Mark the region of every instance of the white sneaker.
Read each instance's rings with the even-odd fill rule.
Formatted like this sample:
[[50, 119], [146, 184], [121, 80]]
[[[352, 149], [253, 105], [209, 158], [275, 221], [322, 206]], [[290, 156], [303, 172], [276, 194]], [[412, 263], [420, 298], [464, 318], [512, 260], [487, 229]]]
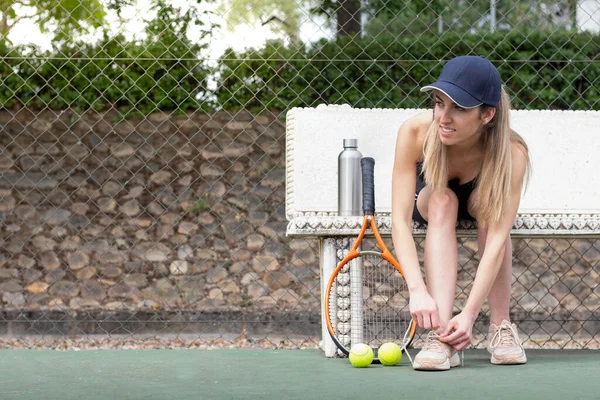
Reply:
[[525, 364], [527, 361], [527, 357], [520, 341], [516, 325], [511, 323], [507, 320], [503, 320], [499, 327], [492, 323], [489, 330], [491, 339], [489, 343], [488, 350], [491, 354], [491, 360], [492, 364], [502, 364], [506, 365], [519, 364]]
[[414, 359], [413, 365], [413, 369], [418, 370], [448, 370], [452, 367], [460, 366], [460, 360], [457, 351], [451, 346], [439, 340], [440, 336], [432, 330], [426, 338], [424, 346]]

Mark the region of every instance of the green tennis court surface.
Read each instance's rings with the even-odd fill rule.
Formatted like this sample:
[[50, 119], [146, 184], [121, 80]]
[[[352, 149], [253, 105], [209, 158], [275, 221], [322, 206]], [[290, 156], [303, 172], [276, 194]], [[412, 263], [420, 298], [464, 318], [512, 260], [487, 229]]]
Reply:
[[529, 363], [522, 366], [494, 366], [490, 364], [487, 352], [480, 350], [465, 352], [465, 365], [446, 372], [419, 372], [411, 370], [406, 357], [396, 368], [373, 365], [366, 369], [355, 369], [344, 359], [326, 359], [321, 351], [314, 350], [124, 350], [74, 351], [4, 350], [0, 354], [0, 399], [275, 399], [442, 399], [600, 399], [600, 351], [528, 351]]

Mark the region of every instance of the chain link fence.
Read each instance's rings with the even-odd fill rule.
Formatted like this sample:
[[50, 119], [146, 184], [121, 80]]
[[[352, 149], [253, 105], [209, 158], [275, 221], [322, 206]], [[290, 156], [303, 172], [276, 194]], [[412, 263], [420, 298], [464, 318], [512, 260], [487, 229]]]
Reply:
[[[485, 54], [498, 66], [517, 108], [599, 109], [600, 1], [376, 1], [273, 1], [174, 2], [155, 0], [147, 2], [83, 2], [72, 10], [60, 1], [31, 10], [15, 2], [2, 12], [0, 143], [0, 288], [2, 305], [0, 339], [5, 347], [52, 348], [210, 348], [227, 347], [316, 348], [320, 341], [321, 324], [319, 242], [285, 238], [285, 111], [292, 107], [344, 102], [356, 107], [428, 107], [427, 99], [417, 93], [420, 85], [433, 81], [445, 59], [460, 54]], [[600, 344], [600, 241], [596, 238], [517, 238], [513, 240], [514, 279], [511, 312], [530, 348], [598, 348]], [[460, 239], [457, 307], [464, 305], [478, 262], [476, 239]], [[23, 15], [41, 31], [40, 41], [50, 41], [47, 50], [22, 43], [17, 31]], [[486, 309], [475, 326], [477, 345], [482, 345], [487, 327]], [[137, 14], [145, 16], [142, 27], [130, 28]], [[215, 56], [229, 37], [232, 48]], [[253, 51], [242, 47], [256, 39], [260, 42]], [[422, 257], [422, 239], [415, 238]], [[228, 26], [246, 36], [223, 29]]]

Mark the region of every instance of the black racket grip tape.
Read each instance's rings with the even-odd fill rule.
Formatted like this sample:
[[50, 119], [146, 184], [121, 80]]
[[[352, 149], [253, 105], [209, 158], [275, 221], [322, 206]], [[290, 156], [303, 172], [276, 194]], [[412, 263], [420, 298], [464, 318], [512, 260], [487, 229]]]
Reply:
[[361, 159], [362, 177], [363, 199], [363, 211], [365, 215], [374, 215], [375, 210], [374, 185], [374, 170], [375, 160], [370, 157], [365, 157]]

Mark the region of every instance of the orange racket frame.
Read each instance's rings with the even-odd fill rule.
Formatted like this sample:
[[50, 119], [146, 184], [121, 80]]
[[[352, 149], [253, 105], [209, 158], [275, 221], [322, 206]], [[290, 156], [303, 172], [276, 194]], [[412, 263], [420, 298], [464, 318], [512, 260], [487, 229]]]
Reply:
[[[360, 232], [356, 241], [348, 253], [337, 266], [332, 273], [328, 282], [325, 299], [324, 309], [326, 320], [327, 328], [333, 341], [336, 345], [344, 354], [349, 355], [349, 350], [337, 339], [331, 318], [330, 311], [330, 302], [331, 290], [338, 273], [347, 263], [363, 254], [368, 255], [370, 254], [380, 256], [387, 261], [390, 262], [401, 275], [404, 280], [405, 278], [404, 274], [400, 265], [393, 256], [385, 244], [379, 233], [374, 215], [365, 215]], [[366, 251], [359, 251], [358, 249], [366, 233], [368, 227], [370, 227], [375, 238], [382, 252]], [[413, 339], [416, 332], [417, 325], [411, 319], [409, 330], [409, 340], [402, 348], [403, 352]], [[373, 362], [377, 363], [379, 359], [375, 358]]]

